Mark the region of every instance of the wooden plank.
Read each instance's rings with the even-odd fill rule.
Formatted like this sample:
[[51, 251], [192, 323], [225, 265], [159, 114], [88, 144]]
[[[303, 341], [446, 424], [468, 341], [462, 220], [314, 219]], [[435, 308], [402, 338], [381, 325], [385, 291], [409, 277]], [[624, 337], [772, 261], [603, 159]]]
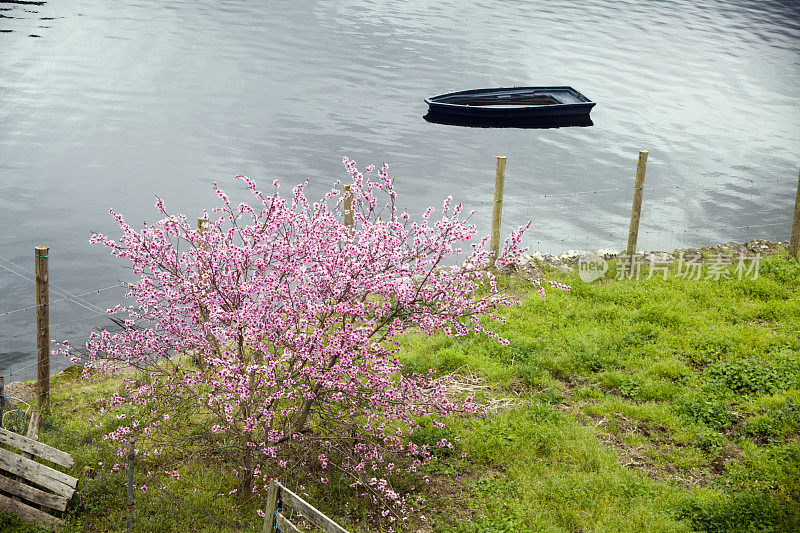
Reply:
[[52, 508], [61, 511], [65, 511], [68, 502], [67, 498], [46, 492], [36, 488], [26, 485], [19, 481], [12, 480], [4, 476], [0, 475], [0, 491], [2, 491], [17, 496], [30, 502]]
[[42, 522], [50, 525], [57, 524], [61, 524], [63, 521], [40, 510], [21, 502], [12, 499], [0, 494], [0, 509], [14, 513], [18, 515], [24, 520]]
[[[71, 468], [74, 464], [74, 459], [68, 454], [57, 449], [32, 439], [10, 431], [0, 427], [0, 443], [19, 449], [22, 453], [28, 453], [62, 466], [66, 468]], [[38, 416], [38, 413], [33, 414]]]
[[[39, 432], [41, 424], [41, 415], [36, 411], [31, 412], [31, 416], [27, 430], [26, 436], [34, 441], [38, 441]], [[22, 455], [29, 459], [33, 459], [34, 455], [31, 453], [23, 452]], [[19, 497], [15, 495], [12, 499], [19, 501]], [[14, 478], [16, 479], [16, 475]]]
[[277, 505], [278, 491], [278, 487], [276, 483], [272, 481], [269, 488], [265, 513], [265, 518], [262, 533], [272, 533], [275, 529], [275, 516]]
[[282, 513], [278, 513], [277, 518], [277, 526], [281, 533], [302, 533], [300, 529], [290, 522]]
[[308, 520], [327, 533], [349, 533], [325, 515], [279, 483], [276, 483], [280, 490], [280, 497], [283, 502], [302, 514], [304, 518]]
[[0, 469], [12, 474], [19, 476], [29, 481], [68, 498], [72, 496], [73, 492], [78, 480], [73, 477], [4, 449], [0, 448]]
[[40, 413], [36, 411], [32, 411], [30, 419], [26, 434], [26, 437], [34, 441], [38, 441], [39, 433], [42, 421]]

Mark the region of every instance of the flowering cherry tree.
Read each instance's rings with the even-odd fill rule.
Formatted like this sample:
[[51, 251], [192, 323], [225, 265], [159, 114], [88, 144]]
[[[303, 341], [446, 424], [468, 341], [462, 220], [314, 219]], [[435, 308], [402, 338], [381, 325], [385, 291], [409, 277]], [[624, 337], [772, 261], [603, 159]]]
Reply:
[[[442, 428], [442, 415], [476, 409], [470, 398], [454, 403], [445, 396], [446, 378], [404, 373], [396, 355], [396, 337], [410, 328], [454, 336], [483, 333], [507, 345], [507, 340], [484, 328], [478, 318], [514, 301], [497, 290], [485, 239], [470, 245], [476, 229], [466, 219], [461, 207], [446, 199], [437, 218], [432, 207], [416, 220], [396, 207], [396, 193], [386, 167], [359, 172], [354, 162], [344, 159], [351, 186], [348, 194], [335, 187], [319, 201], [311, 203], [304, 193], [306, 183], [297, 186], [288, 198], [280, 195], [277, 181], [265, 192], [249, 178], [238, 176], [253, 196], [252, 204], [233, 204], [215, 182], [220, 207], [204, 214], [205, 224], [198, 230], [185, 216], [168, 214], [161, 199], [155, 203], [164, 219], [137, 232], [112, 210], [123, 234], [117, 241], [96, 233], [91, 240], [129, 262], [139, 281], [129, 284], [130, 305], [109, 310], [124, 317], [126, 330], [94, 332], [87, 344], [86, 370], [109, 370], [111, 361], [123, 361], [147, 372], [107, 400], [107, 411], [117, 412], [118, 423], [105, 437], [119, 444], [121, 456], [129, 434], [136, 433], [139, 452], [149, 457], [200, 450], [232, 465], [240, 479], [239, 494], [251, 494], [273, 478], [324, 484], [334, 474], [380, 506], [389, 520], [400, 518], [413, 501], [393, 488], [392, 477], [415, 472], [434, 457], [432, 446], [452, 447], [446, 439], [431, 445], [415, 444], [411, 437], [423, 421]], [[495, 262], [498, 267], [519, 261], [522, 227], [510, 235]], [[352, 202], [353, 228], [343, 225], [344, 208]], [[179, 424], [195, 427], [184, 439], [176, 437]], [[67, 354], [72, 350], [66, 345], [55, 351]]]

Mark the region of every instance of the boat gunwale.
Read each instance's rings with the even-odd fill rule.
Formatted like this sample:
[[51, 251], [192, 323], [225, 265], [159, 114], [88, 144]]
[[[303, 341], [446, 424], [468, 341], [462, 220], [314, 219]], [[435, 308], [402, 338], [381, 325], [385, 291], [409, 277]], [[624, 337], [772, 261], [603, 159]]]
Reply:
[[472, 89], [440, 94], [424, 99], [433, 111], [436, 107], [442, 108], [470, 110], [493, 110], [498, 109], [498, 105], [481, 105], [471, 106], [467, 104], [442, 102], [438, 99], [447, 97], [470, 96], [509, 93], [524, 93], [534, 91], [557, 91], [566, 92], [577, 98], [579, 102], [569, 103], [526, 105], [509, 105], [505, 110], [552, 110], [568, 108], [586, 108], [590, 110], [596, 103], [572, 87], [568, 86], [521, 86], [517, 87], [500, 87], [494, 88]]

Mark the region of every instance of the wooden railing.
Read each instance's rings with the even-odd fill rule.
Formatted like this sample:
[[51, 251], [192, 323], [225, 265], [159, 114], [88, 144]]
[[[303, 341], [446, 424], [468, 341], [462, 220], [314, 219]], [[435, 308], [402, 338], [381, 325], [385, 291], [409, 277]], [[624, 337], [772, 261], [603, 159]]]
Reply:
[[272, 533], [277, 529], [282, 533], [302, 533], [284, 514], [288, 507], [301, 515], [306, 520], [310, 522], [326, 533], [349, 533], [318, 510], [291, 491], [287, 489], [278, 482], [273, 481], [270, 485], [267, 502], [266, 513], [263, 529], [263, 533]]

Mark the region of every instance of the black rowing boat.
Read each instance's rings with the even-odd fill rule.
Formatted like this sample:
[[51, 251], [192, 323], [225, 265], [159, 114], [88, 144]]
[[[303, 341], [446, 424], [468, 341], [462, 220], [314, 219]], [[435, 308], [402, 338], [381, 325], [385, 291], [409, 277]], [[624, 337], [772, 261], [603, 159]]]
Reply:
[[572, 87], [563, 86], [553, 87], [523, 87], [475, 89], [443, 94], [425, 99], [431, 113], [468, 118], [503, 119], [507, 118], [512, 119], [588, 116], [595, 103]]

